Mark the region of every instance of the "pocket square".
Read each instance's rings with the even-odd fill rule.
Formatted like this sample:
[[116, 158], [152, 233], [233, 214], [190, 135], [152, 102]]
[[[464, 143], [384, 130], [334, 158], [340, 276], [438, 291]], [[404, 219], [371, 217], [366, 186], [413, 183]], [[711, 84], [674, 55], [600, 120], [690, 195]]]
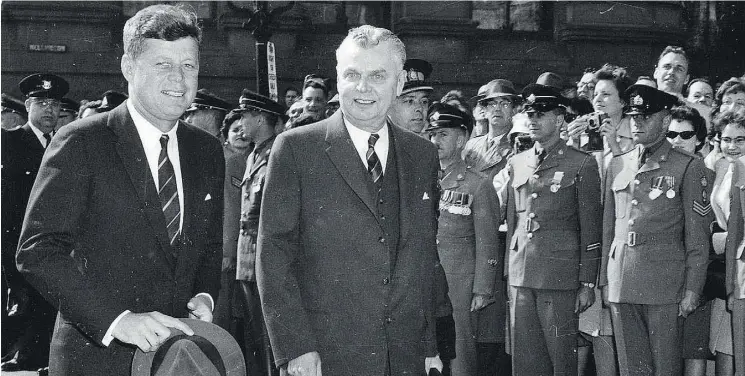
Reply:
[[209, 193], [205, 196], [204, 201], [206, 201], [211, 200], [212, 198], [210, 194]]
[[424, 192], [422, 200], [429, 200], [430, 198], [427, 192]]

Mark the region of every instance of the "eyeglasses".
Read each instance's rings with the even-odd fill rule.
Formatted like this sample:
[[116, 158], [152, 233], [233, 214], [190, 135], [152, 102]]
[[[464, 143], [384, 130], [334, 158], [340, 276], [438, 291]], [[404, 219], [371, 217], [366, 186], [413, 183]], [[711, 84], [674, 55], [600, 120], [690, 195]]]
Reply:
[[50, 107], [58, 108], [61, 106], [61, 102], [59, 100], [50, 98], [43, 99], [39, 98], [33, 98], [32, 97], [31, 102], [45, 108]]
[[588, 89], [593, 91], [596, 86], [596, 84], [592, 82], [583, 82], [581, 81], [577, 83], [577, 86], [578, 90], [583, 90]]
[[729, 144], [733, 143], [738, 146], [745, 146], [745, 137], [729, 138], [731, 137], [722, 137], [721, 139], [721, 143], [725, 143]]
[[735, 105], [740, 106], [745, 106], [745, 101], [740, 100], [734, 101], [730, 100], [726, 100], [724, 101], [723, 101], [722, 105], [731, 106]]
[[482, 102], [481, 105], [486, 108], [495, 109], [502, 107], [501, 108], [505, 109], [509, 108], [513, 105], [512, 102], [508, 101], [497, 101], [493, 100], [491, 101]]
[[683, 139], [686, 140], [690, 139], [696, 135], [696, 131], [686, 131], [680, 132], [672, 131], [668, 131], [666, 135], [666, 137], [670, 139], [674, 139], [679, 136]]

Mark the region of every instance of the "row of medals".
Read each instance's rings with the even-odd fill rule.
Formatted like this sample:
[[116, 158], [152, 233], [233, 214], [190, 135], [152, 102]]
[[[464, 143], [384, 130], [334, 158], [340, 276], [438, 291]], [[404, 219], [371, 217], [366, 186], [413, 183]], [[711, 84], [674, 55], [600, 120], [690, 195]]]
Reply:
[[675, 198], [676, 194], [674, 190], [675, 182], [675, 177], [671, 176], [662, 176], [654, 179], [653, 181], [652, 188], [648, 196], [652, 200], [657, 199], [663, 192], [662, 186], [664, 181], [669, 188], [665, 193], [665, 196], [670, 199]]

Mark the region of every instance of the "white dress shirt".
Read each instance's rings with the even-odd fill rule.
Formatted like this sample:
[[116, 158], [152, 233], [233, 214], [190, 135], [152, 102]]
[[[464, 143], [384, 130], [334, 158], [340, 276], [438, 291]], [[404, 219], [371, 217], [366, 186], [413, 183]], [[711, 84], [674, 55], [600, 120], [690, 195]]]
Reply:
[[[151, 172], [156, 189], [159, 187], [158, 170], [158, 161], [161, 150], [160, 138], [164, 133], [157, 128], [148, 121], [137, 111], [128, 99], [126, 102], [127, 107], [143, 146], [148, 164]], [[178, 127], [178, 120], [175, 125], [166, 134], [169, 138], [167, 146], [167, 154], [173, 166], [177, 187], [181, 215], [180, 219], [179, 232], [181, 232], [183, 227], [184, 209], [184, 197], [178, 145], [178, 140], [176, 134]], [[108, 346], [114, 338], [112, 334], [115, 327], [123, 317], [132, 311], [125, 310], [112, 322], [104, 336], [102, 343]], [[214, 309], [214, 301], [210, 294], [204, 293], [200, 293], [196, 296], [202, 295], [207, 297], [210, 302], [212, 311]]]
[[[344, 118], [344, 124], [359, 155], [366, 169], [368, 168], [367, 157], [368, 141], [372, 133], [363, 130], [353, 125]], [[381, 163], [383, 174], [386, 170], [388, 153], [390, 144], [389, 139], [389, 130], [386, 122], [383, 126], [377, 133], [380, 137], [374, 145], [374, 149], [377, 156]]]

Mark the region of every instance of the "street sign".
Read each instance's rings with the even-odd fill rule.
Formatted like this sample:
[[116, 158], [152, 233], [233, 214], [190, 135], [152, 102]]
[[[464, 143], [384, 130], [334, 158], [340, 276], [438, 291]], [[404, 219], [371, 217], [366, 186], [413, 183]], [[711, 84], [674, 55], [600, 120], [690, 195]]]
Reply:
[[278, 102], [278, 89], [276, 71], [276, 64], [274, 42], [267, 42], [267, 68], [269, 88], [269, 97], [274, 100]]

